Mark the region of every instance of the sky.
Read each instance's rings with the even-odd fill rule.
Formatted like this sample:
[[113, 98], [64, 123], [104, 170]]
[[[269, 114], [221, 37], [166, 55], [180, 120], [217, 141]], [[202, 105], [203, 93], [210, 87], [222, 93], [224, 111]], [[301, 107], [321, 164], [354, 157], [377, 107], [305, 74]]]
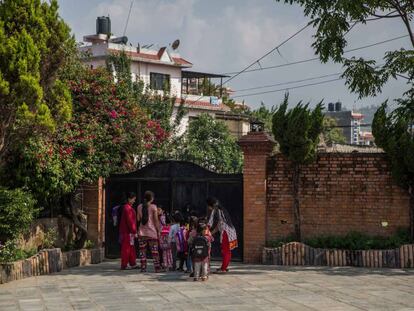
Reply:
[[[133, 45], [155, 44], [160, 47], [167, 46], [175, 40], [180, 39], [181, 43], [178, 50], [181, 56], [195, 65], [191, 70], [218, 73], [238, 72], [258, 59], [304, 26], [309, 20], [305, 17], [301, 8], [296, 5], [292, 6], [272, 0], [134, 0], [126, 34]], [[379, 96], [360, 99], [349, 91], [342, 80], [324, 84], [294, 89], [287, 88], [336, 78], [330, 77], [293, 84], [243, 91], [245, 89], [271, 85], [342, 72], [342, 65], [329, 63], [323, 64], [318, 61], [241, 74], [226, 85], [236, 91], [237, 101], [243, 101], [254, 109], [263, 102], [267, 107], [279, 105], [283, 99], [285, 91], [289, 90], [291, 105], [301, 101], [315, 104], [322, 100], [326, 103], [340, 101], [350, 109], [382, 103], [386, 99], [392, 100], [399, 97], [407, 88], [404, 79], [390, 81]], [[122, 36], [132, 0], [59, 0], [60, 14], [70, 27], [77, 40], [82, 41], [83, 36], [96, 33], [96, 16], [111, 16], [113, 34]], [[364, 25], [357, 25], [348, 35], [348, 48], [351, 49], [408, 34], [399, 18], [378, 21], [372, 21]], [[251, 68], [257, 68], [284, 64], [315, 57], [314, 51], [311, 46], [315, 29], [308, 27], [307, 29], [276, 51]], [[408, 37], [396, 41], [347, 54], [347, 56], [366, 57], [380, 61], [386, 51], [410, 47]], [[259, 92], [271, 93], [247, 96]], [[282, 90], [277, 93], [272, 90]]]

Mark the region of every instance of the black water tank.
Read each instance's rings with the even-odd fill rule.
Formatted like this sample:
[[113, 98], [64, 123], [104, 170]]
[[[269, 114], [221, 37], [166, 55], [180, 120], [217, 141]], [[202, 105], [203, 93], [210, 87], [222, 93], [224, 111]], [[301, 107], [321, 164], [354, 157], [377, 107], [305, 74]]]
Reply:
[[341, 102], [337, 102], [335, 105], [335, 110], [337, 111], [341, 111], [342, 107], [342, 103]]
[[329, 103], [328, 106], [328, 110], [329, 112], [333, 112], [335, 110], [335, 106], [334, 103]]
[[111, 34], [111, 21], [109, 16], [107, 17], [103, 16], [101, 17], [97, 17], [96, 24], [96, 33], [99, 34]]

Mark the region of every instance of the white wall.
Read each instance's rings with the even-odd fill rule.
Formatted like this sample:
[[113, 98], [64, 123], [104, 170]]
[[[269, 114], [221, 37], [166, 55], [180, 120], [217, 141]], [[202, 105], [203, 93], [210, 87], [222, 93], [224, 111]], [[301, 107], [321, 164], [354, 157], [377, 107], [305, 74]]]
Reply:
[[165, 74], [170, 74], [171, 89], [170, 91], [172, 96], [179, 98], [181, 97], [181, 68], [179, 67], [169, 66], [157, 64], [137, 62], [138, 61], [133, 61], [131, 67], [131, 72], [139, 76], [141, 80], [145, 83], [145, 86], [149, 86], [150, 82], [150, 72]]
[[[206, 110], [201, 110], [189, 109], [188, 112], [183, 118], [178, 129], [177, 134], [179, 136], [180, 136], [186, 132], [188, 128], [190, 121], [191, 117], [196, 117], [202, 114], [206, 114], [206, 113], [212, 116], [213, 117], [215, 117], [215, 112], [213, 112]], [[172, 120], [175, 120], [176, 114], [178, 112], [178, 108], [175, 108], [173, 113]]]

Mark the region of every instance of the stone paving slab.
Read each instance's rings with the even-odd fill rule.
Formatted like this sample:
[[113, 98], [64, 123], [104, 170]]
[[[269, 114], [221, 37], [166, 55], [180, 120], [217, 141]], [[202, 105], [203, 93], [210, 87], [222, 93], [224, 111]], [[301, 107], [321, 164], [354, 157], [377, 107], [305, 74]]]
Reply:
[[57, 274], [31, 278], [0, 285], [0, 310], [101, 310], [202, 311], [206, 310], [227, 311], [242, 311], [246, 310], [273, 311], [327, 310], [331, 311], [374, 310], [389, 310], [414, 311], [414, 270], [313, 267], [279, 267], [235, 264], [227, 275], [212, 275], [207, 282], [194, 282], [186, 275], [178, 272], [157, 274], [151, 273], [141, 273], [137, 271], [119, 271], [119, 261], [108, 261], [101, 264], [69, 269]]

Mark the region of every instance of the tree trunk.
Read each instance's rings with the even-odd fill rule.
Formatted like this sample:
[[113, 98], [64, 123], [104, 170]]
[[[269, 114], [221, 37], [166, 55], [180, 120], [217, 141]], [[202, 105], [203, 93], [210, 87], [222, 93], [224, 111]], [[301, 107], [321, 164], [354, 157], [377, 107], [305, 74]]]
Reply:
[[75, 226], [75, 236], [74, 240], [75, 248], [79, 249], [83, 248], [85, 243], [87, 239], [86, 215], [82, 212], [78, 206], [79, 205], [75, 198], [73, 194], [68, 194], [64, 199], [65, 204], [69, 213], [70, 218]]
[[300, 207], [299, 195], [300, 185], [300, 164], [296, 163], [294, 164], [293, 181], [293, 192], [294, 202], [293, 206], [294, 212], [294, 218], [295, 234], [296, 240], [300, 242], [302, 239], [301, 232], [301, 228]]

